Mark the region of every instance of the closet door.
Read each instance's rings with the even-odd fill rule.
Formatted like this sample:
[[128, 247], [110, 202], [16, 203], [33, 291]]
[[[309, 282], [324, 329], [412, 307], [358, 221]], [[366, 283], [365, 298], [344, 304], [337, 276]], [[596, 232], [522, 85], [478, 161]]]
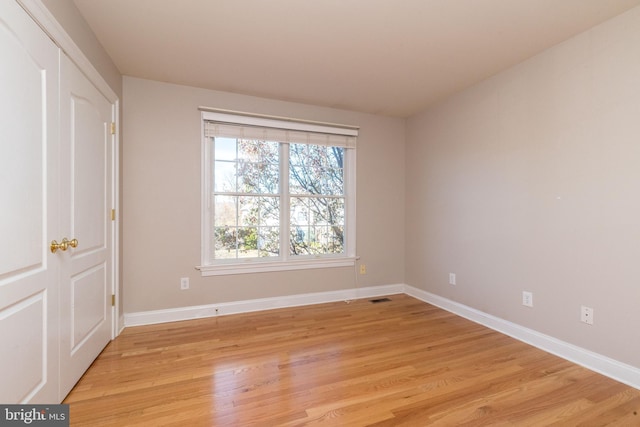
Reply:
[[113, 186], [113, 137], [111, 133], [112, 105], [90, 82], [66, 56], [62, 55], [61, 60], [60, 92], [61, 106], [61, 166], [60, 170], [62, 197], [61, 228], [72, 239], [77, 239], [77, 246], [69, 249], [62, 259], [60, 293], [60, 394], [62, 399], [66, 395], [110, 340], [112, 328], [112, 312], [111, 297], [113, 289], [112, 274], [112, 222], [110, 217]]
[[59, 193], [57, 156], [59, 152], [58, 118], [58, 49], [53, 43], [15, 2], [3, 0], [0, 4], [0, 341], [0, 403], [58, 403], [58, 287], [59, 259], [63, 254], [62, 250], [50, 251], [50, 241], [63, 239], [58, 226]]

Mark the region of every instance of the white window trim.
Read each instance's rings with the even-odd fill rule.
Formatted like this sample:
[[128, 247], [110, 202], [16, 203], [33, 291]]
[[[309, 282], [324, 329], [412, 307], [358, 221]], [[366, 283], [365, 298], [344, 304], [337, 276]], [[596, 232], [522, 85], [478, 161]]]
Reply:
[[[315, 132], [333, 133], [354, 136], [358, 136], [358, 127], [295, 119], [283, 117], [260, 115], [248, 113], [200, 107], [201, 115], [201, 224], [201, 265], [195, 267], [200, 271], [202, 276], [210, 276], [268, 272], [355, 266], [356, 260], [356, 148], [344, 148], [348, 166], [345, 170], [345, 224], [346, 238], [344, 255], [327, 254], [323, 255], [297, 256], [292, 260], [286, 251], [276, 261], [272, 258], [227, 260], [214, 264], [207, 264], [206, 255], [210, 250], [210, 222], [208, 213], [211, 208], [211, 163], [210, 152], [204, 130], [205, 121], [224, 121], [237, 124], [267, 126]], [[288, 232], [286, 236], [288, 248]]]
[[212, 276], [270, 272], [312, 269], [317, 269], [341, 267], [353, 267], [356, 261], [356, 257], [345, 257], [333, 258], [321, 257], [319, 258], [290, 261], [262, 261], [251, 259], [244, 262], [241, 260], [236, 263], [230, 264], [222, 264], [202, 266], [196, 267], [200, 271], [202, 276]]

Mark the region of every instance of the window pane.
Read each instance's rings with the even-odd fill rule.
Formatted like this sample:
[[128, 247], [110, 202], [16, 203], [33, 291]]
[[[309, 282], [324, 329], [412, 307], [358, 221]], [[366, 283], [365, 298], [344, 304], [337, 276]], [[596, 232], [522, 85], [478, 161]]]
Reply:
[[310, 224], [321, 225], [344, 225], [344, 198], [321, 198], [309, 197], [309, 214]]
[[230, 138], [216, 137], [214, 140], [214, 160], [236, 160], [237, 156], [237, 144], [235, 138]]
[[258, 233], [258, 244], [259, 256], [262, 257], [279, 256], [279, 227], [260, 227]]
[[259, 224], [258, 217], [258, 197], [248, 196], [243, 196], [238, 198], [238, 226], [255, 226]]
[[235, 227], [237, 224], [237, 197], [231, 196], [222, 196], [218, 195], [214, 197], [214, 210], [215, 214], [214, 219], [214, 227], [231, 226]]
[[258, 244], [257, 246], [258, 239], [257, 228], [253, 227], [238, 227], [237, 239], [238, 243], [238, 258], [251, 258], [258, 257]]
[[253, 140], [245, 139], [238, 139], [238, 157], [239, 159], [251, 162], [277, 162], [279, 154], [279, 143], [274, 141]]
[[236, 162], [224, 161], [215, 161], [214, 166], [215, 173], [214, 176], [214, 183], [213, 187], [215, 192], [234, 192], [237, 190], [236, 171]]
[[330, 195], [344, 195], [344, 170], [335, 168], [328, 168], [324, 170], [325, 176], [323, 182], [323, 194]]
[[305, 169], [301, 166], [290, 165], [289, 176], [289, 190], [290, 194], [303, 194], [308, 193], [303, 185], [305, 181], [303, 175]]
[[344, 184], [343, 159], [344, 149], [339, 147], [328, 147], [300, 144], [290, 144], [290, 162], [289, 185], [291, 194], [307, 194], [342, 195], [344, 191]]
[[309, 254], [309, 230], [307, 226], [292, 226], [290, 232], [290, 255], [302, 255]]
[[214, 227], [214, 246], [215, 250], [214, 255], [214, 259], [227, 259], [231, 258], [233, 259], [237, 257], [237, 229], [234, 227]]
[[277, 163], [263, 162], [250, 162], [241, 160], [238, 164], [238, 168], [239, 186], [238, 191], [246, 193], [278, 194], [279, 190], [279, 168]]
[[331, 241], [329, 242], [328, 249], [330, 253], [344, 253], [344, 226], [334, 226], [331, 231], [332, 231], [331, 237], [332, 237]]
[[290, 233], [290, 254], [295, 255], [313, 254], [340, 253], [344, 252], [344, 226], [345, 222], [344, 211], [344, 198], [295, 197], [291, 199], [291, 205], [290, 220], [291, 224]]
[[326, 166], [331, 168], [338, 169], [344, 169], [344, 148], [340, 147], [325, 147], [327, 154], [327, 162]]
[[305, 159], [309, 159], [309, 155], [307, 149], [307, 145], [303, 144], [289, 144], [289, 160], [290, 166], [303, 166], [305, 163]]
[[259, 224], [263, 226], [279, 227], [280, 221], [280, 204], [279, 206], [280, 201], [278, 197], [261, 197], [259, 207], [259, 215], [260, 219]]
[[279, 197], [242, 196], [238, 198], [238, 224], [241, 226], [279, 226]]
[[290, 199], [290, 221], [291, 225], [309, 225], [309, 209], [308, 204], [306, 198], [295, 197]]
[[277, 194], [279, 187], [279, 145], [277, 142], [253, 140], [238, 140], [238, 155], [240, 159], [238, 165], [239, 191], [250, 193], [264, 193]]
[[260, 161], [262, 157], [261, 153], [266, 149], [268, 149], [268, 142], [264, 141], [248, 139], [238, 139], [238, 158], [246, 161], [253, 162]]

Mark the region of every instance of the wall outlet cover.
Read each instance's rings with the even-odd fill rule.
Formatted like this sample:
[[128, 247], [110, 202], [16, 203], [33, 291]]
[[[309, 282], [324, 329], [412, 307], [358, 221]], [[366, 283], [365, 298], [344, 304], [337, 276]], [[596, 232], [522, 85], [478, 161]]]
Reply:
[[586, 324], [593, 325], [594, 321], [594, 312], [593, 308], [585, 306], [581, 306], [581, 321]]
[[522, 305], [529, 307], [533, 307], [533, 297], [532, 292], [527, 291], [523, 291], [522, 294]]

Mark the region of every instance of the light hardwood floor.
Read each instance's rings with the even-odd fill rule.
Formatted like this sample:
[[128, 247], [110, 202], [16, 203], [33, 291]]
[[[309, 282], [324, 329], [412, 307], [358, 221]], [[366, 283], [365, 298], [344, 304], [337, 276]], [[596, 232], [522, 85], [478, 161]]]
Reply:
[[117, 339], [110, 343], [68, 396], [72, 426], [299, 426], [303, 425], [376, 426], [472, 426], [495, 425], [528, 426], [600, 426], [605, 425], [640, 426], [640, 391], [617, 382], [406, 295], [392, 295], [391, 301], [374, 304], [368, 300], [333, 303], [147, 326], [127, 328]]

